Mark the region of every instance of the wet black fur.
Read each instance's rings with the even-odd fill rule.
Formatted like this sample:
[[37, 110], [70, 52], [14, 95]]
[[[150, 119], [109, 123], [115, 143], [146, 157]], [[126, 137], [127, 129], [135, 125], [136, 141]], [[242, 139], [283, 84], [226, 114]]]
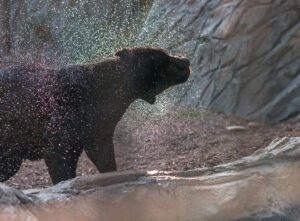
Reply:
[[185, 82], [189, 76], [189, 61], [184, 58], [170, 56], [160, 49], [146, 48], [135, 48], [133, 49], [124, 49], [116, 53], [116, 57], [99, 63], [84, 65], [76, 65], [67, 67], [60, 70], [54, 70], [25, 66], [11, 66], [0, 71], [0, 181], [5, 181], [16, 173], [25, 159], [34, 160], [45, 159], [53, 184], [76, 176], [76, 168], [79, 156], [84, 149], [88, 156], [101, 172], [117, 171], [112, 140], [115, 127], [130, 104], [135, 100], [141, 98], [152, 104], [155, 102], [155, 96], [171, 86]]

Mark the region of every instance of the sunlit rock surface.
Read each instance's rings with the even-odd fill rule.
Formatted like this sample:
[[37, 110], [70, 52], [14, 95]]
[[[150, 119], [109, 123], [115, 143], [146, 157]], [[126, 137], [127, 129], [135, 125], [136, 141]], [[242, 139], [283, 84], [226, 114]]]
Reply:
[[[235, 162], [214, 167], [182, 172], [160, 172], [156, 171], [145, 173], [126, 172], [122, 173], [110, 173], [96, 176], [80, 177], [59, 184], [51, 188], [39, 190], [28, 190], [24, 191], [28, 198], [25, 202], [35, 202], [31, 204], [13, 203], [8, 202], [8, 207], [1, 207], [0, 220], [94, 220], [109, 221], [113, 220], [128, 221], [138, 220], [155, 221], [167, 220], [206, 221], [275, 221], [280, 220], [295, 221], [300, 219], [300, 190], [298, 184], [300, 180], [300, 138], [285, 138], [275, 141], [265, 149], [250, 156]], [[26, 198], [25, 194], [12, 192], [12, 198], [21, 195]], [[20, 206], [11, 207], [16, 204]]]

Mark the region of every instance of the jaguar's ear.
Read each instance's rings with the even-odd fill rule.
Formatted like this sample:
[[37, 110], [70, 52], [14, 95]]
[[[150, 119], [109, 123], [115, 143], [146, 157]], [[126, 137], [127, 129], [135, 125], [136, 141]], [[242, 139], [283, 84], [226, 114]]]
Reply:
[[122, 60], [126, 60], [127, 58], [131, 57], [132, 52], [131, 51], [131, 50], [126, 48], [121, 50], [120, 50], [115, 53], [115, 56], [117, 56], [121, 58]]
[[155, 103], [156, 99], [157, 98], [153, 95], [145, 95], [140, 98], [142, 99], [150, 104], [154, 105], [153, 104]]

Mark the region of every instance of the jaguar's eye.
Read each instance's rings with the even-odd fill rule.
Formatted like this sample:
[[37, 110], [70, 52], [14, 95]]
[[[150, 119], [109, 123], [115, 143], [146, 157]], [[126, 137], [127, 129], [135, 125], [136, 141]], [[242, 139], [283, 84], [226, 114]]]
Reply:
[[160, 75], [163, 79], [164, 78], [167, 76], [165, 72], [165, 71], [162, 70], [160, 73]]
[[184, 70], [189, 68], [190, 64], [189, 60], [184, 58], [182, 58], [176, 62], [176, 67], [180, 70]]

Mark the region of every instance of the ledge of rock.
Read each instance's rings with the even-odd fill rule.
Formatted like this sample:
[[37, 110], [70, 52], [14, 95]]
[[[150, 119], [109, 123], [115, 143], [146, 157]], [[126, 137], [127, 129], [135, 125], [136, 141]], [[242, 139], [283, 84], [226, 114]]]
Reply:
[[221, 221], [288, 220], [300, 220], [300, 192], [298, 185], [300, 178], [300, 138], [284, 138], [273, 142], [266, 148], [250, 156], [234, 162], [214, 167], [182, 172], [164, 172], [154, 171], [145, 173], [125, 172], [75, 178], [47, 189], [19, 191], [1, 185], [1, 207], [0, 220], [100, 220], [104, 221], [118, 220], [122, 221], [143, 220], [151, 221], [166, 220], [204, 220]]

